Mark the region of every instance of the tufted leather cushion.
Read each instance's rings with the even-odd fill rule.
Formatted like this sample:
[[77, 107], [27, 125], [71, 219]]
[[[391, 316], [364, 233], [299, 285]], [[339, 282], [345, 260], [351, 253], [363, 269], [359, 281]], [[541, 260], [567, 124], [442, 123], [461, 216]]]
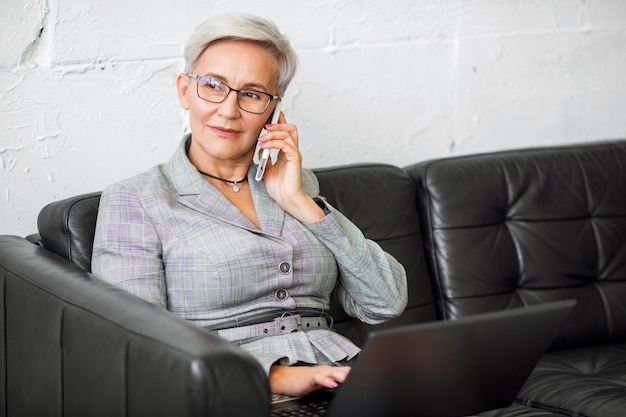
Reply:
[[423, 162], [406, 168], [417, 184], [428, 261], [437, 301], [446, 317], [453, 318], [480, 312], [571, 298], [578, 299], [578, 305], [557, 337], [551, 351], [543, 357], [518, 396], [524, 407], [530, 407], [533, 411], [506, 409], [504, 415], [534, 415], [539, 409], [565, 416], [622, 417], [626, 407], [626, 285], [626, 141], [512, 151]]
[[578, 299], [578, 306], [556, 344], [564, 346], [577, 346], [626, 340], [626, 230], [626, 141], [620, 142], [523, 150], [445, 159], [417, 164], [407, 169], [420, 188], [421, 216], [426, 221], [425, 234], [432, 275], [437, 283], [437, 298], [448, 318], [481, 312], [569, 298]]
[[[626, 344], [615, 344], [554, 351], [546, 354], [536, 367], [518, 396], [530, 406], [557, 411], [565, 415], [581, 417], [623, 417], [626, 409]], [[570, 410], [572, 414], [567, 414], [565, 410]]]
[[45, 248], [61, 256], [75, 264], [87, 272], [91, 272], [91, 257], [100, 196], [100, 191], [76, 196], [48, 204], [40, 212], [37, 223], [41, 239], [40, 244]]

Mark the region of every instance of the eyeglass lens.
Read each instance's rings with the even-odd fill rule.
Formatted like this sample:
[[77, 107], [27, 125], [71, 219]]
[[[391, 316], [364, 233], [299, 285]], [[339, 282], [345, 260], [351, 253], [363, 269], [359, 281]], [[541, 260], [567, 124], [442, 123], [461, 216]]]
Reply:
[[[201, 76], [197, 78], [197, 92], [199, 97], [207, 101], [218, 103], [224, 101], [232, 89], [223, 83], [210, 77], [203, 77]], [[252, 90], [241, 90], [236, 92], [237, 96], [238, 104], [242, 110], [254, 113], [263, 113], [268, 106], [271, 99], [271, 95], [265, 93]]]

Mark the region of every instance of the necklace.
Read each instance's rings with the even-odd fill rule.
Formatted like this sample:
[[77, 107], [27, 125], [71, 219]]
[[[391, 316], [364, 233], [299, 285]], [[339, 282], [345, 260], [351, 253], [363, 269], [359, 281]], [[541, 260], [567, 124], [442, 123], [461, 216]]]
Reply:
[[247, 176], [242, 179], [237, 181], [238, 180], [230, 180], [215, 176], [208, 173], [199, 170], [197, 171], [203, 175], [204, 175], [217, 180], [233, 184], [233, 192], [238, 193], [240, 190], [238, 183], [242, 183], [246, 181], [247, 181]]

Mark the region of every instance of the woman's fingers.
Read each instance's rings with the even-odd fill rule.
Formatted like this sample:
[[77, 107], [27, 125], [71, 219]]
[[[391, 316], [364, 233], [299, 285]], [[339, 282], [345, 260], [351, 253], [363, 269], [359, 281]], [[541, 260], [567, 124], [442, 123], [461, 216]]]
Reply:
[[344, 382], [351, 369], [350, 367], [318, 366], [282, 366], [276, 365], [271, 368], [270, 375], [270, 387], [273, 393], [301, 396], [323, 388], [331, 389], [336, 388], [339, 384]]
[[317, 381], [318, 385], [327, 388], [336, 388], [339, 384], [344, 382], [351, 368], [349, 367], [327, 367], [331, 369], [326, 369], [322, 368], [320, 373], [316, 373]]
[[266, 125], [267, 133], [258, 139], [260, 140], [262, 148], [268, 148], [281, 149], [285, 147], [285, 143], [294, 147], [294, 149], [298, 149], [298, 134], [297, 127], [294, 125], [288, 124], [282, 112], [281, 113], [278, 124], [270, 125]]

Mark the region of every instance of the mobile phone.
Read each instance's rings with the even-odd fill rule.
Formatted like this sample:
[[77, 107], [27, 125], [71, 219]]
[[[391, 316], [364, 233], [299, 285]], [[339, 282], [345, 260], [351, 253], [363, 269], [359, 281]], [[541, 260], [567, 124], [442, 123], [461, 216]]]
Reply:
[[[261, 157], [260, 157], [255, 178], [256, 181], [260, 181], [264, 174], [267, 163], [270, 157], [270, 149], [263, 149]], [[271, 124], [276, 124], [279, 118], [281, 110], [281, 102], [279, 101], [276, 106], [271, 120]]]

